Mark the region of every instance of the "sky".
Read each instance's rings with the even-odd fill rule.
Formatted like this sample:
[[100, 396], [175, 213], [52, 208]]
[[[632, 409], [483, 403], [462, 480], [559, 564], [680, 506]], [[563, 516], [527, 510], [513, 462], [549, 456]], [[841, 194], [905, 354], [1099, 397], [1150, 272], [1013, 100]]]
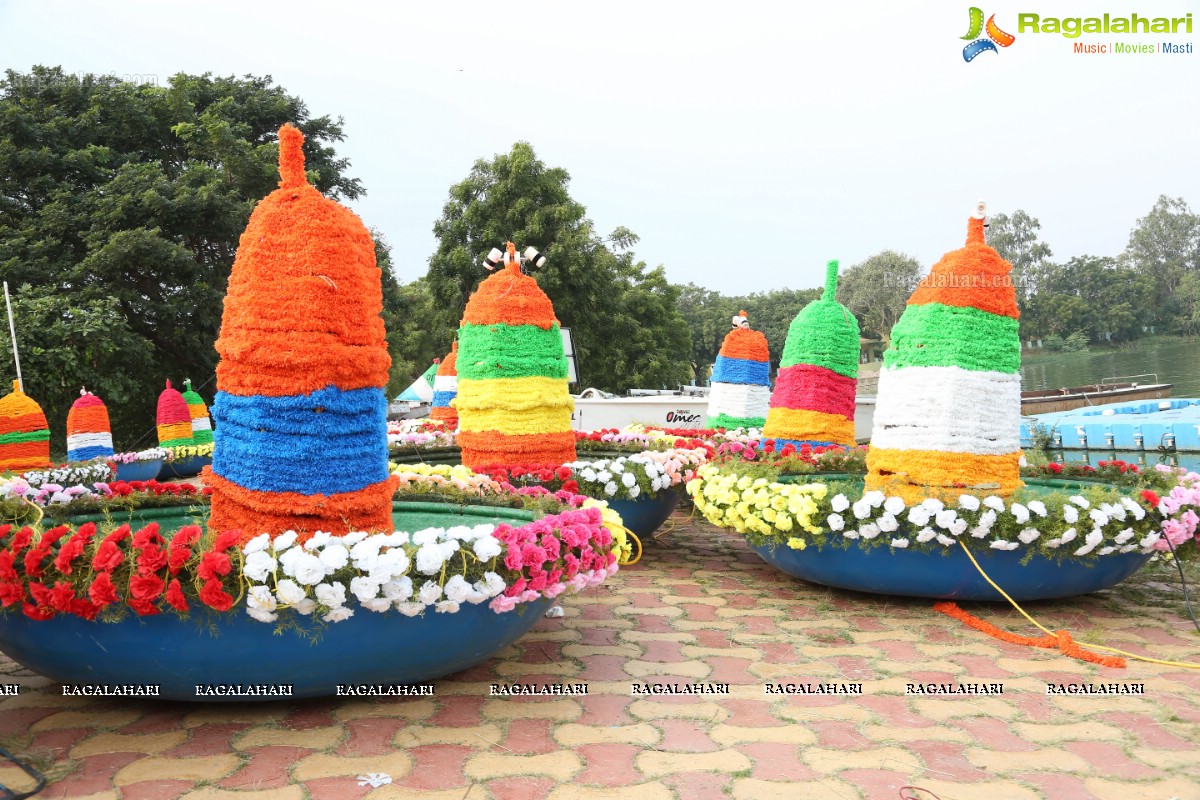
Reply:
[[[389, 240], [402, 282], [423, 276], [436, 243], [432, 231], [452, 184], [466, 177], [473, 163], [528, 140], [544, 163], [570, 172], [570, 191], [603, 234], [624, 225], [641, 237], [636, 254], [677, 283], [693, 282], [728, 294], [820, 286], [827, 259], [851, 265], [887, 248], [907, 253], [927, 266], [964, 241], [966, 219], [980, 199], [995, 213], [1024, 209], [1043, 223], [1041, 233], [1059, 261], [1081, 254], [1118, 255], [1132, 227], [1163, 193], [1200, 207], [1200, 160], [1196, 156], [1200, 54], [1075, 54], [1073, 43], [1188, 43], [1200, 51], [1200, 7], [1181, 0], [1139, 0], [1135, 3], [1022, 0], [980, 6], [1016, 42], [964, 62], [970, 3], [867, 1], [814, 8], [809, 3], [553, 2], [203, 2], [0, 0], [0, 67], [25, 71], [35, 64], [165, 82], [175, 72], [267, 75], [307, 103], [310, 113], [344, 117], [346, 140], [338, 148], [368, 193], [350, 206]], [[1194, 34], [1094, 35], [1018, 32], [1017, 15], [1181, 17], [1195, 10]]]

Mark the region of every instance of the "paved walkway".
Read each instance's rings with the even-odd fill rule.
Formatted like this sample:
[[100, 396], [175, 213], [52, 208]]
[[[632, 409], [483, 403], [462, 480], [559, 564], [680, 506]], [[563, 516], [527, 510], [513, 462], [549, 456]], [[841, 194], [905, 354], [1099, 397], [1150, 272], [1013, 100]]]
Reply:
[[[1097, 667], [1044, 651], [1000, 643], [931, 611], [929, 602], [866, 597], [808, 586], [774, 572], [733, 536], [677, 513], [671, 535], [649, 544], [643, 563], [621, 572], [608, 586], [565, 601], [566, 618], [547, 620], [492, 662], [437, 683], [435, 698], [388, 702], [320, 700], [282, 704], [212, 706], [99, 702], [59, 696], [58, 687], [0, 657], [0, 682], [20, 681], [23, 695], [0, 699], [0, 745], [32, 755], [54, 780], [41, 798], [272, 800], [421, 798], [425, 800], [614, 800], [800, 798], [815, 800], [1164, 800], [1200, 799], [1200, 672], [1133, 662], [1126, 671]], [[1144, 577], [1131, 588], [1077, 601], [1032, 605], [1041, 622], [1105, 644], [1168, 659], [1200, 659], [1200, 640], [1179, 613], [1145, 605], [1157, 584]], [[492, 682], [588, 683], [589, 695], [580, 698], [508, 699], [487, 697]], [[1046, 683], [1145, 681], [1143, 697], [1047, 697]], [[1003, 696], [954, 698], [905, 696], [905, 683], [1003, 682]], [[729, 697], [633, 697], [631, 683], [730, 683]], [[862, 696], [765, 696], [764, 683], [863, 683]], [[977, 613], [1016, 632], [1033, 633], [1002, 607], [982, 607]], [[388, 773], [394, 783], [374, 789], [355, 780], [364, 773]], [[0, 769], [0, 782], [18, 788], [13, 771]]]

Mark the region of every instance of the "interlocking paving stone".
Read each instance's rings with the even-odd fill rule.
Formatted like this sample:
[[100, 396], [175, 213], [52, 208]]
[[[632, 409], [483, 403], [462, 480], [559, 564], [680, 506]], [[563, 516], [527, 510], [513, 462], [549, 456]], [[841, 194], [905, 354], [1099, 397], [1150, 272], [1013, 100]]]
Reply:
[[[540, 800], [682, 800], [788, 798], [860, 800], [897, 797], [900, 785], [921, 786], [946, 800], [996, 797], [1005, 800], [1200, 800], [1200, 672], [1132, 661], [1126, 670], [1105, 668], [991, 639], [931, 610], [931, 601], [858, 595], [792, 581], [760, 561], [738, 536], [676, 512], [669, 533], [647, 545], [643, 562], [620, 572], [607, 586], [563, 600], [564, 618], [539, 620], [533, 631], [489, 662], [436, 682], [435, 697], [387, 700], [331, 699], [273, 704], [126, 703], [62, 696], [57, 685], [0, 656], [0, 680], [22, 684], [21, 696], [0, 698], [0, 744], [30, 757], [53, 778], [39, 800], [126, 800], [185, 797], [195, 800], [407, 800]], [[1200, 641], [1183, 618], [1106, 594], [1032, 606], [1031, 613], [1051, 629], [1068, 628], [1081, 642], [1098, 635], [1105, 644], [1170, 660], [1200, 659]], [[487, 695], [491, 682], [588, 683], [586, 696], [500, 698]], [[1047, 682], [1145, 682], [1145, 696], [1046, 696]], [[905, 694], [907, 683], [1004, 683], [1003, 695], [952, 697]], [[634, 695], [633, 686], [653, 682], [729, 684], [727, 695]], [[765, 694], [764, 684], [863, 683], [862, 695]], [[968, 610], [1007, 630], [1027, 634], [1035, 632], [1016, 612], [997, 604], [967, 604]], [[378, 788], [357, 786], [359, 774], [387, 772], [394, 782]], [[0, 768], [0, 782], [16, 780], [14, 771]]]

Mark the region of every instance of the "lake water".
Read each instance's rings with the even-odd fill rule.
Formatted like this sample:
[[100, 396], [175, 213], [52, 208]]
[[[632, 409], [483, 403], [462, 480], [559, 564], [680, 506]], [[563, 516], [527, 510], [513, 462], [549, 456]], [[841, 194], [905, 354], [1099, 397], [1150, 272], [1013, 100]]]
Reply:
[[[1069, 387], [1098, 383], [1108, 378], [1157, 372], [1158, 382], [1173, 384], [1172, 397], [1200, 397], [1200, 342], [1166, 339], [1146, 338], [1121, 349], [1108, 349], [1030, 357], [1026, 358], [1022, 367], [1022, 388], [1026, 390]], [[1151, 376], [1137, 379], [1141, 383], [1155, 382]]]

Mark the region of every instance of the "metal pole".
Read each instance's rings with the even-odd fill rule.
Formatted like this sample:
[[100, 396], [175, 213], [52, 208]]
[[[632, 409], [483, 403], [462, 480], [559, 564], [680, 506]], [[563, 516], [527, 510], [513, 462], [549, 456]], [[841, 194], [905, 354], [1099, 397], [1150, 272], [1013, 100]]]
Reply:
[[12, 344], [18, 384], [19, 389], [23, 392], [23, 383], [19, 358], [19, 355], [15, 333], [15, 327], [7, 281], [3, 281], [3, 285]]

